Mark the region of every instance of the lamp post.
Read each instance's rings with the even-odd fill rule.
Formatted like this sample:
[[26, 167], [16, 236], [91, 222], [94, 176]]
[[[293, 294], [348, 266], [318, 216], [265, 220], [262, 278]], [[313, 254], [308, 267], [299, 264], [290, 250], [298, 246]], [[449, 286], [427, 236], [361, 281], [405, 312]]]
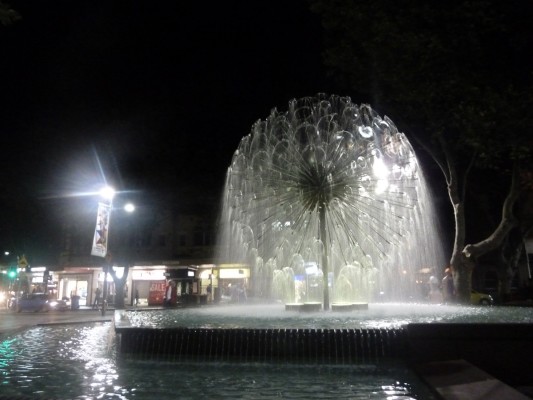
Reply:
[[[104, 268], [103, 266], [104, 274], [102, 297], [102, 304], [101, 311], [103, 317], [105, 315], [108, 304], [107, 305], [108, 293], [108, 273], [113, 264], [112, 254], [109, 250], [109, 234], [111, 214], [113, 210], [113, 199], [116, 192], [112, 187], [106, 186], [100, 190], [100, 195], [105, 201], [99, 203], [96, 226], [91, 254], [105, 258]], [[124, 210], [129, 213], [133, 212], [136, 209], [132, 203], [128, 203], [124, 205]]]
[[103, 200], [98, 203], [97, 217], [92, 246], [91, 255], [101, 257], [105, 259], [104, 269], [104, 275], [102, 297], [102, 305], [101, 309], [102, 315], [105, 315], [107, 304], [107, 277], [108, 267], [110, 260], [110, 254], [108, 254], [109, 228], [112, 206], [112, 202], [116, 191], [111, 186], [104, 186], [99, 192], [100, 196]]

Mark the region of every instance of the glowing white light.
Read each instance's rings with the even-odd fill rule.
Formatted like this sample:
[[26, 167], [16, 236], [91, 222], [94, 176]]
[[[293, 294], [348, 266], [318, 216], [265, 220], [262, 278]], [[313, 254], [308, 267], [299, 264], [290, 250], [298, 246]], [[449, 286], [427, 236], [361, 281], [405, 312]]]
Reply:
[[388, 180], [384, 179], [379, 179], [381, 180], [378, 180], [376, 185], [375, 192], [376, 194], [380, 194], [386, 191], [386, 190], [388, 186]]
[[121, 279], [123, 277], [124, 273], [124, 267], [114, 267], [114, 270], [116, 274], [117, 278]]
[[364, 138], [369, 138], [373, 136], [373, 131], [371, 127], [369, 126], [361, 126], [357, 128], [359, 134]]
[[383, 193], [387, 188], [389, 184], [388, 179], [389, 174], [390, 176], [390, 172], [385, 164], [381, 159], [376, 157], [374, 160], [373, 169], [374, 174], [378, 180], [376, 186], [375, 192], [378, 194]]
[[100, 196], [108, 200], [112, 200], [115, 194], [115, 189], [109, 186], [106, 186], [99, 191]]
[[124, 210], [129, 213], [134, 212], [135, 210], [135, 205], [131, 203], [127, 203], [124, 207]]
[[389, 169], [387, 167], [383, 161], [379, 158], [376, 157], [374, 161], [373, 168], [374, 175], [379, 179], [387, 179], [390, 173]]

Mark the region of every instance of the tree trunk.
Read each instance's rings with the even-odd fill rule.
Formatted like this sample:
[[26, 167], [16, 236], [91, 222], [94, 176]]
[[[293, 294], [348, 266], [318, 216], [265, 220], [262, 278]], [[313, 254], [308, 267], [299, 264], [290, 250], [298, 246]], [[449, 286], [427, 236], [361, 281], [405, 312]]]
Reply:
[[[500, 223], [489, 237], [475, 244], [469, 244], [465, 246], [461, 253], [464, 260], [461, 267], [466, 273], [468, 269], [467, 264], [471, 265], [470, 274], [478, 258], [483, 255], [500, 247], [511, 231], [514, 227], [518, 226], [518, 222], [514, 217], [513, 212], [513, 208], [520, 195], [520, 190], [518, 168], [513, 169], [511, 186], [502, 208], [502, 214]], [[460, 301], [463, 303], [469, 302], [470, 292], [470, 288], [459, 287], [461, 291], [459, 294]]]
[[498, 298], [505, 302], [509, 297], [513, 279], [518, 269], [518, 264], [522, 251], [524, 245], [523, 238], [519, 229], [515, 229], [512, 233], [509, 234], [504, 242], [498, 250], [497, 263], [496, 262], [498, 279]]
[[121, 278], [118, 278], [113, 268], [110, 268], [109, 272], [113, 279], [115, 286], [115, 296], [114, 305], [115, 309], [125, 309], [124, 294], [124, 290], [127, 280], [129, 272], [129, 265], [124, 266], [124, 272]]
[[[452, 252], [450, 262], [453, 277], [456, 301], [462, 304], [466, 304], [470, 303], [470, 298], [473, 264], [463, 255], [462, 251], [464, 247], [466, 234], [466, 220], [464, 198], [464, 187], [469, 169], [465, 172], [462, 186], [459, 185], [459, 179], [454, 159], [450, 153], [447, 153], [447, 168], [448, 174], [445, 174], [447, 178], [448, 195], [452, 204], [454, 213], [455, 233]], [[447, 149], [445, 145], [442, 146]]]
[[452, 266], [454, 271], [454, 281], [456, 300], [459, 304], [470, 304], [471, 300], [470, 299], [472, 284], [472, 273], [475, 266], [474, 262], [460, 253], [458, 258]]

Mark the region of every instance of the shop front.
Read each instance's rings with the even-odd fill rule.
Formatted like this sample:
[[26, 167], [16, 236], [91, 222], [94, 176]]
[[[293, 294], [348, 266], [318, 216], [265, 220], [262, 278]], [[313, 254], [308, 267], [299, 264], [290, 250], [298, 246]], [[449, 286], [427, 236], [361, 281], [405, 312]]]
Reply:
[[135, 266], [131, 272], [131, 287], [132, 289], [130, 305], [137, 305], [141, 306], [145, 305], [152, 306], [159, 306], [163, 305], [163, 301], [166, 283], [165, 270], [164, 266], [154, 269], [149, 269]]
[[235, 303], [241, 303], [246, 302], [249, 295], [250, 268], [246, 265], [242, 264], [221, 264], [218, 268], [218, 290], [215, 291], [215, 301], [223, 301]]
[[201, 304], [207, 302], [207, 295], [202, 294], [200, 279], [197, 276], [198, 266], [185, 266], [181, 267], [168, 269], [166, 273], [167, 281], [165, 298], [167, 298], [166, 306], [171, 306], [193, 304]]
[[85, 306], [90, 304], [91, 298], [91, 293], [90, 293], [93, 274], [89, 273], [80, 274], [62, 273], [58, 282], [57, 297], [60, 298], [67, 298], [71, 300], [76, 299], [79, 306]]
[[215, 298], [215, 293], [219, 292], [218, 270], [216, 269], [216, 265], [212, 264], [206, 264], [202, 265], [199, 265], [198, 273], [199, 281], [199, 286], [200, 294], [206, 298], [206, 303], [214, 302]]

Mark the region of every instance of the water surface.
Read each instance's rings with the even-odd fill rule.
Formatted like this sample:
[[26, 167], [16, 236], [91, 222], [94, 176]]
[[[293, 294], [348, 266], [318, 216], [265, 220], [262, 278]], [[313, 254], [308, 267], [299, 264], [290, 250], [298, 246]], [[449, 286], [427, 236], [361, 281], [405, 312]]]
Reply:
[[210, 398], [219, 399], [435, 399], [433, 395], [404, 364], [346, 366], [324, 365], [320, 366], [219, 363], [181, 363], [142, 361], [117, 357], [114, 332], [111, 322], [86, 326], [76, 325], [44, 326], [32, 328], [20, 333], [0, 336], [0, 395], [6, 398], [20, 396], [35, 399], [187, 399]]
[[313, 312], [286, 311], [282, 304], [223, 305], [209, 307], [143, 311], [127, 311], [124, 317], [118, 317], [117, 321], [139, 327], [236, 328], [283, 329], [320, 329], [331, 328], [348, 329], [371, 328], [396, 328], [412, 323], [533, 323], [533, 309], [514, 307], [495, 307], [438, 305], [407, 303], [370, 303], [368, 310]]

